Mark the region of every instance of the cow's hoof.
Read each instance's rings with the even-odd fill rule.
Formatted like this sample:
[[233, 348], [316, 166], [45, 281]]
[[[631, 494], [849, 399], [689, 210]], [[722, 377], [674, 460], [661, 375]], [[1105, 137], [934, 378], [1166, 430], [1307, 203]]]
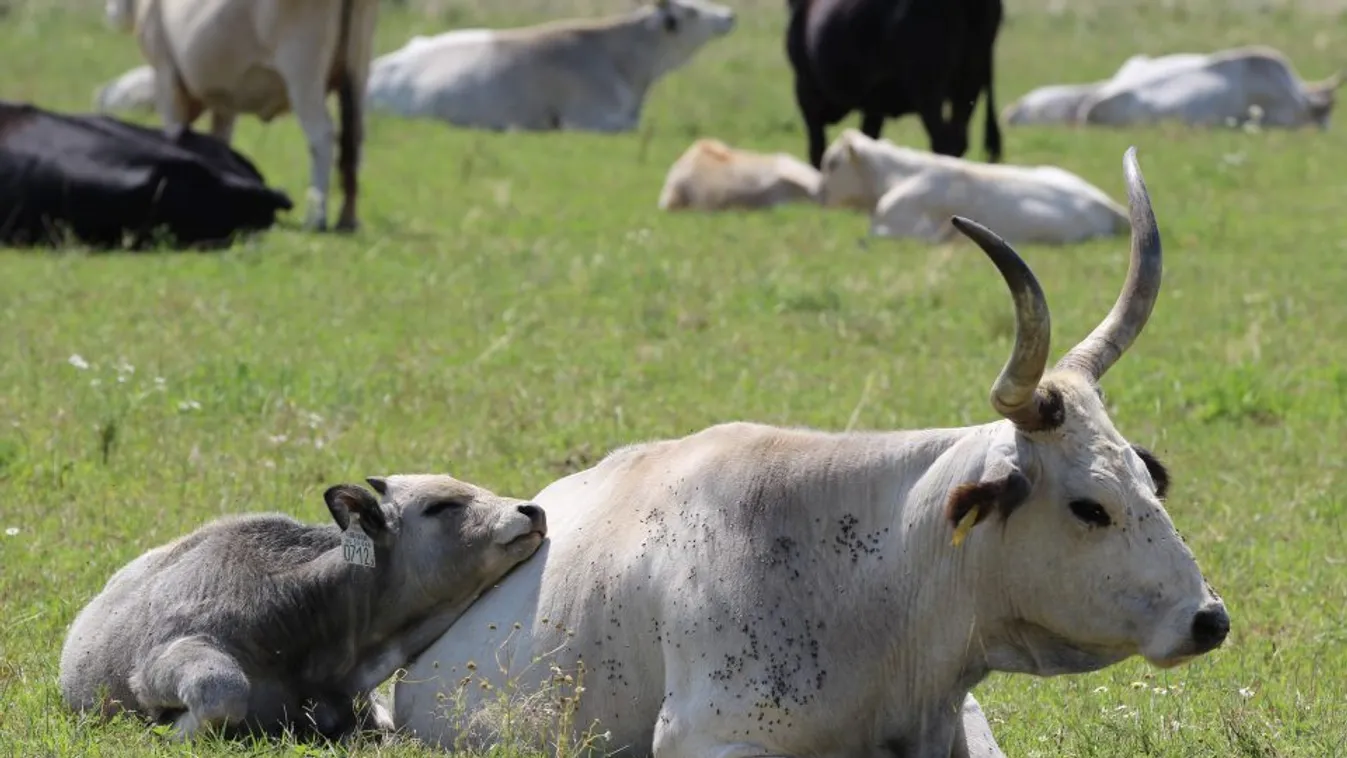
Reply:
[[359, 222], [353, 219], [349, 220], [343, 219], [338, 221], [333, 230], [338, 233], [353, 233], [359, 230]]

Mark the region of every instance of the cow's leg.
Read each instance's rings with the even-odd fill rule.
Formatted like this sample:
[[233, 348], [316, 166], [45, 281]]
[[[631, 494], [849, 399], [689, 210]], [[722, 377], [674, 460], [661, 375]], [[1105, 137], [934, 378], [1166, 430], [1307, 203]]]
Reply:
[[230, 111], [212, 110], [211, 115], [211, 134], [217, 138], [228, 144], [232, 141], [232, 136], [236, 121], [236, 114]]
[[178, 127], [190, 127], [202, 113], [202, 105], [193, 99], [185, 89], [176, 72], [171, 66], [165, 65], [155, 68], [155, 106], [165, 132], [169, 132]]
[[861, 132], [872, 139], [880, 139], [885, 118], [883, 111], [865, 111], [863, 115]]
[[325, 69], [318, 61], [311, 60], [311, 46], [321, 51], [321, 46], [302, 44], [297, 40], [291, 40], [292, 44], [283, 46], [277, 59], [277, 68], [283, 78], [291, 108], [306, 138], [311, 160], [310, 185], [307, 192], [306, 228], [316, 231], [326, 230], [327, 210], [331, 176], [335, 158], [334, 141], [336, 130], [326, 104], [326, 94], [323, 79], [315, 74]]
[[817, 169], [821, 168], [823, 155], [826, 149], [826, 127], [830, 120], [834, 121], [842, 118], [846, 111], [835, 112], [840, 109], [830, 109], [826, 101], [806, 75], [796, 73], [795, 82], [795, 93], [798, 107], [805, 125], [808, 143], [808, 152], [811, 165]]
[[181, 711], [175, 720], [174, 738], [181, 740], [191, 739], [200, 730], [214, 730], [241, 724], [247, 714], [251, 687], [247, 677], [234, 658], [217, 648], [203, 636], [190, 636], [177, 639], [156, 648], [131, 676], [130, 685], [140, 705], [152, 714], [168, 714]]

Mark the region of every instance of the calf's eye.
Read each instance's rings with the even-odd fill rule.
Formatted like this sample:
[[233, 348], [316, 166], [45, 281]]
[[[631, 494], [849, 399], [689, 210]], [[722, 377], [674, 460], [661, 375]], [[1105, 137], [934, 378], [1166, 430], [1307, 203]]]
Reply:
[[1084, 522], [1092, 526], [1105, 527], [1109, 526], [1112, 522], [1107, 512], [1099, 503], [1092, 500], [1081, 499], [1072, 501], [1069, 506], [1074, 516]]
[[432, 516], [447, 510], [464, 508], [466, 505], [466, 501], [459, 499], [447, 499], [433, 503], [425, 508], [423, 512], [425, 516]]

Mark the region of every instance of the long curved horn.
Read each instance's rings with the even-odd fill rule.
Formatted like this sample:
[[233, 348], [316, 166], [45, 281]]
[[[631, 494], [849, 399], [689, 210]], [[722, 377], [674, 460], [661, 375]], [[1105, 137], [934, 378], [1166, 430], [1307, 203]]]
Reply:
[[1158, 295], [1162, 276], [1162, 251], [1159, 231], [1147, 189], [1136, 158], [1136, 149], [1133, 145], [1124, 154], [1124, 169], [1129, 200], [1131, 231], [1131, 255], [1127, 277], [1122, 290], [1110, 312], [1092, 332], [1058, 361], [1056, 368], [1077, 370], [1096, 383], [1129, 347], [1144, 328]]
[[1001, 273], [1012, 295], [1016, 314], [1016, 331], [1013, 349], [991, 390], [990, 397], [993, 407], [1018, 427], [1030, 431], [1054, 427], [1062, 422], [1062, 409], [1060, 400], [1039, 389], [1039, 382], [1045, 369], [1049, 352], [1051, 332], [1050, 314], [1044, 293], [1030, 268], [1006, 241], [979, 223], [960, 216], [953, 216], [951, 222], [954, 227], [981, 247]]

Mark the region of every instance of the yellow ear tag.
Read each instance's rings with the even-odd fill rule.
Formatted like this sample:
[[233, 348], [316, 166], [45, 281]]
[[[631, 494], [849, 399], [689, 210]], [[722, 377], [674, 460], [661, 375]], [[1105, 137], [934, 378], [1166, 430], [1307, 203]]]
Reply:
[[956, 547], [960, 546], [978, 518], [979, 508], [975, 506], [969, 510], [956, 526], [951, 544]]

